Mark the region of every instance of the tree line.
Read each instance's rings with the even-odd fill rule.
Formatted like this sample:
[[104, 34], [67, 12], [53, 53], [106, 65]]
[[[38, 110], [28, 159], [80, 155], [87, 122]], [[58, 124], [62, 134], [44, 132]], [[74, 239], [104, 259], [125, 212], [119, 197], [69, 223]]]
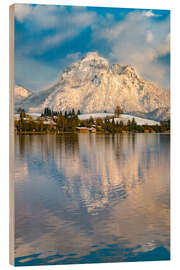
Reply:
[[[42, 112], [41, 117], [51, 117], [61, 115], [63, 115], [63, 112], [60, 110], [59, 112], [51, 110], [51, 109], [47, 107], [46, 109], [45, 107], [43, 114]], [[78, 109], [76, 114], [74, 109], [74, 107], [72, 110], [66, 111], [64, 113], [65, 118], [68, 118], [70, 116], [80, 115], [81, 113], [79, 109]]]
[[[170, 120], [161, 122], [160, 125], [148, 126], [150, 125], [143, 125], [141, 126], [137, 124], [133, 117], [132, 121], [128, 120], [127, 124], [124, 124], [123, 121], [115, 121], [113, 117], [99, 118], [95, 119], [91, 117], [85, 120], [80, 120], [78, 116], [80, 113], [79, 109], [76, 113], [74, 109], [70, 110], [72, 111], [62, 113], [62, 111], [58, 112], [53, 111], [48, 108], [45, 108], [43, 114], [35, 120], [22, 109], [20, 113], [20, 119], [15, 121], [15, 129], [17, 133], [29, 134], [34, 133], [45, 134], [50, 133], [54, 134], [58, 133], [67, 133], [65, 132], [75, 133], [78, 126], [79, 127], [85, 127], [89, 128], [93, 127], [96, 128], [96, 131], [102, 133], [125, 133], [134, 132], [132, 133], [141, 132], [155, 132], [157, 133], [162, 132], [166, 132], [170, 131]], [[116, 111], [115, 116], [122, 113], [122, 111]]]

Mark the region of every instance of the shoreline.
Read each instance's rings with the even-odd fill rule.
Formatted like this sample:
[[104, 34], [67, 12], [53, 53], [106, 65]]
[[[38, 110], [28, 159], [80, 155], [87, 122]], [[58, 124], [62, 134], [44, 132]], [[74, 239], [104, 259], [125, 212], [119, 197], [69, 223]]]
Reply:
[[100, 135], [98, 134], [111, 135], [120, 134], [124, 135], [131, 134], [166, 134], [170, 135], [171, 133], [170, 131], [160, 132], [154, 132], [148, 131], [150, 132], [113, 132], [115, 133], [109, 132], [99, 132], [93, 133], [87, 132], [89, 133], [84, 132], [86, 133], [74, 132], [60, 132], [62, 133], [51, 132], [47, 133], [43, 132], [16, 132], [15, 135], [54, 135], [58, 136], [70, 134], [74, 135], [81, 134], [89, 135], [90, 134], [95, 134]]

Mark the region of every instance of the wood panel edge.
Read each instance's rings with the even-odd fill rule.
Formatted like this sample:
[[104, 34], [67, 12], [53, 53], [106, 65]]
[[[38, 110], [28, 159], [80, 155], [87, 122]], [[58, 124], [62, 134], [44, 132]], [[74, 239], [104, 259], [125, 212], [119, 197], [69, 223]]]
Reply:
[[14, 18], [15, 6], [14, 4], [9, 7], [9, 209], [9, 264], [14, 265], [14, 256], [15, 248], [14, 250], [15, 224], [14, 202]]

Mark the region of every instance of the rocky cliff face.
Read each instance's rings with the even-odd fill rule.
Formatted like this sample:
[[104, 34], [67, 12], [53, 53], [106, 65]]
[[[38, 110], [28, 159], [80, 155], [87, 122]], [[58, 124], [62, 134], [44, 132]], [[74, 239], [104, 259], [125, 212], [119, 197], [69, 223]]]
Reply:
[[[32, 112], [42, 112], [46, 106], [56, 111], [63, 110], [61, 111], [69, 110], [73, 108], [76, 110], [80, 109], [83, 113], [101, 112], [105, 111], [114, 112], [116, 106], [120, 105], [125, 113], [138, 113], [147, 114], [152, 113], [152, 119], [161, 120], [160, 118], [164, 118], [168, 119], [170, 116], [169, 110], [170, 106], [170, 94], [168, 90], [161, 88], [153, 82], [145, 80], [138, 75], [134, 67], [130, 65], [115, 64], [110, 67], [108, 60], [101, 57], [96, 53], [88, 53], [85, 57], [69, 66], [61, 75], [52, 86], [45, 90], [28, 96], [16, 105], [25, 108], [25, 110]], [[162, 113], [157, 113], [160, 109]], [[164, 111], [166, 115], [162, 115]]]

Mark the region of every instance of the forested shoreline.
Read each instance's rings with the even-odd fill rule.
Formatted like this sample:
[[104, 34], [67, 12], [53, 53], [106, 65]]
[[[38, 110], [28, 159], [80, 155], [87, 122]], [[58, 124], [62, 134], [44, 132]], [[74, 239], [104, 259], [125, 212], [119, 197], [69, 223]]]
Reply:
[[78, 110], [77, 112], [73, 109], [68, 112], [66, 110], [63, 114], [60, 110], [60, 112], [55, 112], [49, 109], [50, 108], [45, 108], [41, 116], [34, 119], [27, 113], [25, 113], [24, 109], [20, 109], [19, 119], [15, 119], [14, 124], [16, 134], [57, 134], [72, 133], [76, 133], [80, 131], [82, 127], [89, 129], [92, 128], [98, 133], [103, 133], [107, 134], [116, 133], [170, 133], [170, 120], [166, 121], [161, 121], [159, 125], [138, 125], [133, 117], [132, 121], [128, 120], [126, 124], [122, 121], [116, 122], [114, 117], [120, 117], [120, 115], [124, 113], [122, 111], [119, 107], [115, 109], [114, 116], [102, 118], [95, 118], [91, 117], [85, 120], [80, 120], [78, 116], [82, 113]]

